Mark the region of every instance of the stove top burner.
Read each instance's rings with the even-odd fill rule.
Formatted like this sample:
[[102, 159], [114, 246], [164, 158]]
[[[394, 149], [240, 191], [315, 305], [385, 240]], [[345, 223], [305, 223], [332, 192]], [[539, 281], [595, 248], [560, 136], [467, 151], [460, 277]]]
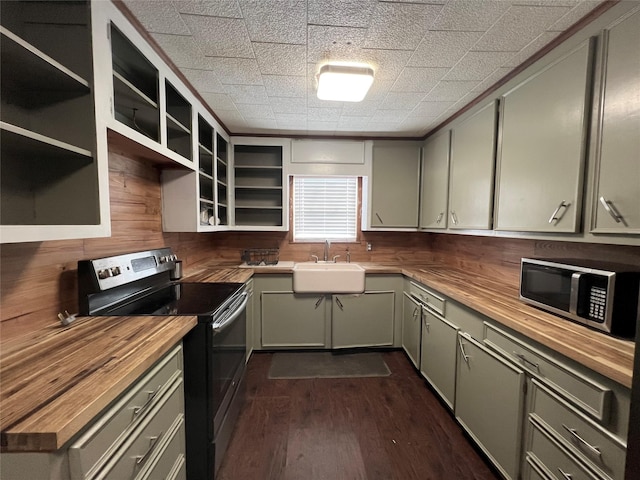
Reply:
[[239, 283], [194, 283], [182, 282], [168, 285], [136, 299], [116, 306], [100, 313], [104, 315], [112, 315], [116, 316], [131, 315], [192, 315], [203, 316], [212, 315], [243, 285]]

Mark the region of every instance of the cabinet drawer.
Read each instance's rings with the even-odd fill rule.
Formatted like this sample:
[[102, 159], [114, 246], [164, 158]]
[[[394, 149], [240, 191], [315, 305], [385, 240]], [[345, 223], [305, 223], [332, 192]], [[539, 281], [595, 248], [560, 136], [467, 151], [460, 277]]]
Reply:
[[523, 470], [523, 480], [548, 480], [553, 478], [553, 475], [546, 472], [544, 467], [540, 465], [537, 459], [529, 455], [525, 459]]
[[178, 346], [161, 360], [152, 370], [133, 386], [129, 392], [99, 419], [92, 426], [80, 439], [69, 448], [70, 471], [72, 480], [76, 480], [89, 478], [95, 474], [119, 446], [126, 436], [136, 428], [153, 406], [155, 401], [167, 390], [173, 381], [181, 375], [183, 366], [182, 359], [182, 347]]
[[615, 480], [624, 478], [624, 469], [626, 454], [625, 446], [619, 441], [591, 421], [575, 410], [567, 403], [540, 384], [534, 378], [531, 401], [531, 414], [541, 423], [547, 426], [566, 442], [566, 446], [586, 462], [590, 462], [607, 475]]
[[499, 351], [527, 370], [535, 377], [551, 385], [581, 410], [601, 421], [606, 422], [609, 418], [610, 408], [611, 390], [555, 359], [551, 359], [544, 354], [491, 324], [485, 323], [485, 344]]
[[425, 303], [429, 305], [440, 314], [444, 315], [445, 311], [445, 305], [446, 301], [445, 298], [429, 290], [423, 286], [413, 282], [410, 282], [410, 294]]
[[560, 445], [545, 432], [532, 420], [529, 425], [530, 429], [529, 449], [526, 456], [535, 459], [544, 467], [539, 470], [550, 472], [556, 479], [561, 480], [569, 479], [574, 480], [599, 480], [599, 477], [582, 465], [568, 454]]
[[157, 455], [149, 460], [135, 480], [172, 479], [181, 478], [179, 474], [180, 470], [186, 470], [185, 453], [185, 429], [184, 418], [180, 414], [167, 434], [167, 442], [158, 447], [160, 450]]
[[136, 478], [149, 460], [157, 456], [167, 436], [177, 422], [183, 422], [184, 405], [182, 380], [178, 379], [172, 386], [168, 393], [160, 399], [146, 418], [125, 442], [120, 449], [100, 472], [96, 479], [110, 479], [114, 480]]

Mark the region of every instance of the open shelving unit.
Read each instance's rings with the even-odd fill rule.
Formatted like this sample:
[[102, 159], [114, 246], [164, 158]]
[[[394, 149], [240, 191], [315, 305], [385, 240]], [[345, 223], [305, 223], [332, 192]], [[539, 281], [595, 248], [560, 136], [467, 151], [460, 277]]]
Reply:
[[283, 162], [283, 150], [281, 146], [261, 145], [245, 145], [235, 144], [234, 149], [234, 210], [236, 226], [259, 227], [284, 227]]
[[216, 163], [215, 180], [217, 200], [217, 225], [229, 225], [229, 204], [228, 173], [229, 169], [228, 164], [228, 142], [216, 132]]
[[108, 234], [108, 215], [102, 219], [99, 179], [97, 133], [93, 85], [91, 20], [88, 2], [42, 2], [13, 1], [0, 3], [0, 57], [3, 65], [0, 71], [1, 102], [0, 109], [0, 239], [1, 243], [101, 236]]
[[191, 124], [192, 110], [191, 104], [172, 86], [170, 82], [165, 81], [166, 103], [166, 109], [167, 147], [188, 160], [192, 160], [192, 128]]

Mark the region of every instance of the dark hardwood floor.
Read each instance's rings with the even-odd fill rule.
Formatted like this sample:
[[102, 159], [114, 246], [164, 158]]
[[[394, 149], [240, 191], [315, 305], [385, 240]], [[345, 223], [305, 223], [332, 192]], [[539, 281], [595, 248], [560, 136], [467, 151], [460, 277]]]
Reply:
[[425, 385], [402, 351], [383, 352], [384, 358], [392, 373], [389, 377], [362, 378], [270, 380], [268, 374], [272, 353], [254, 353], [248, 364], [247, 377], [247, 400], [218, 475], [220, 480], [264, 479], [309, 480], [380, 480], [416, 480], [494, 480], [500, 478], [471, 445], [452, 416]]

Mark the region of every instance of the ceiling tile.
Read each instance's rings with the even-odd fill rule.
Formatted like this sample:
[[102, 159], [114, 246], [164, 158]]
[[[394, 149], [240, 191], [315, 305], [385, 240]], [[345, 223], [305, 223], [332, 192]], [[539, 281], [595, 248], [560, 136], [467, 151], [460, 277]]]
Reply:
[[307, 80], [305, 76], [294, 76], [272, 75], [263, 75], [263, 80], [268, 96], [293, 97], [305, 97], [307, 90]]
[[154, 33], [152, 37], [169, 57], [176, 66], [180, 68], [205, 69], [209, 69], [210, 63], [203, 55], [193, 37], [189, 36], [162, 34]]
[[214, 93], [204, 92], [200, 94], [202, 97], [212, 109], [216, 112], [219, 110], [231, 110], [235, 109], [235, 104], [228, 95], [219, 93]]
[[307, 130], [312, 131], [317, 131], [328, 132], [332, 133], [336, 130], [337, 126], [337, 121], [321, 121], [309, 119], [307, 123]]
[[479, 83], [476, 81], [441, 81], [425, 96], [424, 101], [457, 101], [461, 98], [468, 92], [474, 88]]
[[342, 111], [342, 107], [337, 107], [321, 108], [309, 107], [308, 110], [308, 117], [309, 121], [337, 121], [341, 115]]
[[544, 30], [553, 24], [568, 11], [570, 7], [557, 7], [513, 6], [500, 18], [493, 27], [486, 32], [473, 48], [477, 51], [519, 51], [539, 35], [539, 30]]
[[449, 72], [450, 68], [429, 68], [405, 67], [398, 77], [391, 90], [393, 92], [418, 92], [427, 93]]
[[275, 115], [279, 128], [296, 129], [306, 130], [307, 122], [307, 115], [291, 114], [285, 114], [279, 113]]
[[520, 65], [530, 57], [548, 44], [560, 34], [557, 32], [544, 32], [536, 38], [521, 50], [514, 55], [508, 60], [504, 62], [502, 66], [514, 68]]
[[535, 6], [558, 6], [573, 7], [578, 4], [582, 0], [513, 0], [510, 2], [514, 5]]
[[236, 57], [253, 58], [254, 56], [250, 40], [244, 23], [242, 19], [225, 18], [194, 15], [182, 15], [185, 21], [193, 33], [194, 38], [201, 50], [206, 56], [219, 57]]
[[254, 104], [260, 104], [269, 105], [270, 103], [264, 86], [260, 85], [225, 85], [226, 92], [237, 105], [245, 103]]
[[142, 24], [149, 33], [160, 33], [178, 35], [191, 35], [191, 31], [185, 23], [171, 1], [157, 1], [151, 2], [140, 0], [126, 0], [125, 4], [138, 19], [140, 19]]
[[411, 51], [390, 50], [378, 49], [363, 49], [363, 58], [366, 58], [366, 63], [370, 64], [375, 69], [375, 78], [374, 83], [384, 80], [395, 80], [405, 67], [412, 54]]
[[472, 1], [450, 1], [445, 4], [441, 11], [439, 16], [431, 26], [431, 30], [474, 31], [478, 31], [483, 32], [489, 29], [501, 16], [505, 12], [509, 9], [511, 3], [501, 0], [476, 0]]
[[269, 99], [273, 112], [277, 113], [302, 114], [307, 115], [307, 102], [306, 98], [277, 97], [270, 97]]
[[245, 119], [250, 119], [254, 118], [263, 119], [271, 119], [275, 118], [275, 117], [270, 105], [258, 104], [238, 104], [237, 107], [238, 110], [242, 115]]
[[[242, 13], [237, 0], [217, 0], [213, 1], [191, 0], [173, 0], [174, 5], [177, 10], [182, 13], [220, 17], [235, 18], [242, 18]], [[148, 2], [148, 0], [142, 0]]]
[[548, 28], [549, 31], [562, 32], [570, 27], [586, 15], [600, 4], [603, 0], [586, 0], [588, 1], [583, 1], [574, 7], [556, 22]]
[[476, 42], [482, 36], [482, 32], [440, 31], [428, 31], [418, 46], [408, 62], [408, 66], [433, 67], [453, 67]]
[[473, 51], [467, 53], [456, 66], [451, 69], [443, 78], [445, 80], [455, 80], [459, 81], [472, 80], [482, 81], [498, 67], [502, 65], [513, 56], [513, 52], [479, 52]]
[[192, 69], [186, 68], [180, 68], [181, 72], [185, 75], [193, 87], [200, 92], [226, 93], [226, 89], [220, 82], [215, 72], [211, 70]]
[[253, 43], [253, 48], [261, 73], [265, 74], [282, 75], [306, 75], [307, 67], [307, 58], [306, 47], [301, 45], [264, 43]]
[[337, 61], [364, 62], [363, 53], [361, 49], [364, 44], [364, 38], [366, 30], [361, 28], [326, 26], [309, 25], [308, 30], [308, 41], [307, 45], [308, 59], [308, 63], [317, 63], [329, 61]]
[[412, 110], [408, 116], [408, 118], [420, 118], [431, 117], [436, 118], [456, 103], [455, 101], [445, 101], [441, 102], [433, 101], [423, 101], [418, 104], [415, 109]]
[[406, 93], [390, 92], [380, 106], [381, 109], [404, 109], [408, 111], [411, 110], [417, 106], [425, 95], [425, 93]]
[[491, 87], [496, 83], [502, 79], [512, 71], [512, 68], [499, 67], [495, 70], [473, 88], [472, 92], [476, 92], [476, 94], [482, 93]]
[[307, 31], [306, 6], [306, 0], [280, 0], [276, 2], [267, 2], [263, 0], [240, 0], [241, 7], [247, 26], [251, 40], [255, 42], [263, 42], [305, 44]]
[[308, 23], [316, 25], [348, 26], [352, 27], [368, 27], [372, 13], [376, 3], [375, 0], [308, 0]]
[[398, 50], [411, 50], [415, 49], [423, 37], [426, 31], [434, 21], [443, 5], [386, 3], [379, 2], [375, 8], [367, 34], [365, 46], [371, 48]]
[[275, 118], [271, 119], [253, 118], [251, 121], [251, 126], [260, 129], [274, 129], [274, 130], [278, 128], [278, 124]]
[[262, 85], [262, 77], [259, 70], [256, 59], [215, 57], [207, 57], [207, 59], [217, 73], [221, 84]]
[[234, 108], [233, 110], [220, 110], [215, 112], [218, 117], [224, 123], [229, 127], [236, 125], [245, 125], [246, 123], [244, 119], [238, 110]]
[[406, 110], [398, 109], [390, 109], [386, 110], [382, 109], [378, 109], [372, 116], [369, 123], [400, 123], [407, 117], [408, 113]]
[[371, 116], [348, 116], [342, 115], [338, 121], [338, 128], [351, 128], [353, 129], [365, 127], [367, 126], [370, 120]]

